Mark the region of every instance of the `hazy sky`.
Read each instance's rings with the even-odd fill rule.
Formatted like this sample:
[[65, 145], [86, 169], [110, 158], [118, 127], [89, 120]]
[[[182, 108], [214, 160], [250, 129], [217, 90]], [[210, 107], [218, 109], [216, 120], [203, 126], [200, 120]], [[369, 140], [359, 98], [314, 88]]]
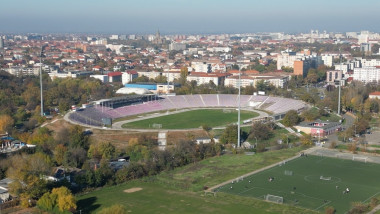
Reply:
[[153, 33], [159, 29], [163, 33], [204, 33], [275, 32], [307, 32], [311, 29], [315, 29], [331, 31], [358, 31], [362, 30], [379, 31], [380, 10], [380, 0], [374, 0], [280, 0], [133, 0], [4, 0], [0, 0], [0, 33], [23, 32], [38, 32], [42, 33], [49, 32], [124, 33]]

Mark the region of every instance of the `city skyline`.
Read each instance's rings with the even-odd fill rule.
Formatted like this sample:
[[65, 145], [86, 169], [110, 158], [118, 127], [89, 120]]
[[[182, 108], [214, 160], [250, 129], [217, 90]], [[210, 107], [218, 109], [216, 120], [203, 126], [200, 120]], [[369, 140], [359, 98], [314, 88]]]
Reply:
[[158, 29], [164, 34], [179, 33], [229, 33], [262, 32], [281, 32], [292, 33], [307, 32], [313, 29], [340, 32], [367, 30], [377, 32], [376, 22], [380, 17], [376, 10], [380, 6], [380, 2], [373, 0], [369, 0], [364, 4], [360, 2], [351, 0], [347, 1], [331, 1], [323, 0], [311, 2], [295, 0], [290, 3], [278, 0], [264, 2], [241, 0], [231, 1], [221, 0], [195, 1], [181, 0], [158, 0], [131, 1], [111, 0], [106, 2], [101, 0], [90, 0], [76, 1], [72, 0], [60, 1], [34, 0], [36, 1], [18, 0], [3, 2], [0, 11], [0, 33], [24, 33], [28, 32], [43, 33], [153, 33]]

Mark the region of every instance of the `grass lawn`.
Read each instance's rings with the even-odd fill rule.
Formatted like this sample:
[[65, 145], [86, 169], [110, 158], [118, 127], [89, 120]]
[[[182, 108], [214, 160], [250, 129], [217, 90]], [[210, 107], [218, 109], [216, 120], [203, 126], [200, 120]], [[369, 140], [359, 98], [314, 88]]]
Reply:
[[[241, 181], [232, 183], [224, 186], [217, 190], [217, 191], [262, 199], [268, 194], [283, 197], [284, 203], [306, 208], [313, 210], [322, 212], [326, 206], [332, 206], [336, 209], [337, 213], [346, 213], [350, 208], [352, 202], [369, 202], [372, 197], [376, 197], [380, 195], [380, 184], [375, 178], [380, 177], [380, 164], [366, 163], [356, 161], [314, 156], [300, 157], [281, 166], [279, 165], [250, 176]], [[321, 180], [319, 176], [330, 177], [332, 180]], [[351, 190], [347, 195], [342, 193], [347, 187]], [[284, 171], [291, 171], [293, 175], [285, 175]], [[270, 177], [275, 177], [271, 183], [268, 179]]]
[[235, 155], [224, 155], [207, 159], [197, 163], [191, 164], [186, 166], [162, 173], [155, 178], [161, 183], [167, 184], [169, 186], [174, 186], [179, 189], [194, 191], [202, 191], [204, 186], [212, 187], [213, 186], [242, 175], [291, 157], [297, 154], [303, 149], [300, 147], [295, 147], [295, 148], [264, 152], [265, 153], [258, 153], [254, 155], [247, 155], [243, 154]]
[[[164, 172], [156, 176], [130, 182], [126, 184], [110, 187], [106, 187], [96, 191], [77, 197], [78, 203], [78, 210], [82, 209], [82, 213], [95, 213], [104, 207], [108, 207], [114, 204], [123, 204], [133, 213], [313, 213], [312, 211], [287, 205], [279, 205], [262, 201], [252, 197], [246, 197], [232, 194], [222, 193], [218, 193], [217, 197], [209, 196], [203, 196], [203, 186], [212, 186], [241, 175], [293, 156], [299, 152], [302, 148], [293, 148], [291, 149], [281, 150], [262, 153], [250, 156], [241, 154], [239, 155], [225, 155], [211, 158], [170, 171]], [[123, 190], [139, 186], [143, 190], [133, 193], [124, 193]]]
[[[152, 124], [162, 124], [162, 129], [181, 129], [198, 128], [205, 124], [211, 127], [226, 125], [237, 121], [237, 111], [233, 111], [229, 113], [225, 113], [222, 109], [202, 109], [198, 110], [194, 110], [175, 114], [172, 114], [154, 118], [142, 120], [124, 124], [121, 126], [124, 128], [136, 128], [145, 129], [152, 128]], [[257, 117], [259, 114], [255, 112], [247, 111], [241, 111], [241, 121], [251, 118]]]
[[[216, 213], [220, 214], [239, 213], [295, 213], [302, 213], [303, 210], [288, 206], [284, 206], [268, 203], [255, 199], [228, 194], [219, 194], [215, 197], [210, 195], [206, 196], [202, 193], [186, 192], [164, 186], [154, 183], [139, 181], [134, 181], [127, 184], [104, 188], [79, 197], [77, 198], [78, 209], [85, 213], [95, 213], [105, 207], [108, 207], [114, 204], [119, 204], [123, 205], [132, 213], [146, 214], [163, 213], [167, 214], [190, 213]], [[139, 192], [125, 193], [124, 190], [137, 187], [142, 188]]]

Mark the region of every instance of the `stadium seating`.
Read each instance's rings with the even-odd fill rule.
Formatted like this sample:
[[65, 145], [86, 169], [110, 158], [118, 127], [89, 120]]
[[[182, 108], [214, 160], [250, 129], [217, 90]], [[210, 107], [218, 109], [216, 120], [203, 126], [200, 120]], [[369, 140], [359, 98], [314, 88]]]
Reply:
[[[238, 95], [234, 94], [199, 94], [195, 95], [164, 96], [163, 95], [160, 99], [113, 109], [111, 108], [99, 106], [95, 106], [91, 108], [87, 108], [80, 111], [74, 112], [70, 115], [70, 119], [81, 123], [98, 126], [102, 126], [102, 118], [112, 118], [112, 119], [134, 115], [153, 112], [162, 111], [173, 109], [193, 108], [214, 107], [225, 107], [234, 108], [238, 106]], [[290, 110], [298, 110], [302, 109], [306, 106], [302, 101], [285, 98], [276, 97], [245, 95], [241, 95], [241, 107], [249, 107], [250, 102], [260, 103], [259, 108], [274, 113], [274, 114], [286, 112]]]

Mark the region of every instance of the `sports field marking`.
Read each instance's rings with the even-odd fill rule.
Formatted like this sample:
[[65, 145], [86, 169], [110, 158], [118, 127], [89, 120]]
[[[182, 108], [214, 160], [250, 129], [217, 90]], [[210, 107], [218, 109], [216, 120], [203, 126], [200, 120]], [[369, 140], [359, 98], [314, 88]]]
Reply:
[[[343, 180], [341, 178], [333, 176], [331, 176], [332, 180], [331, 178], [331, 182], [326, 180], [327, 181], [323, 183], [327, 184], [334, 184], [339, 183]], [[314, 176], [315, 176], [319, 178], [320, 178], [320, 176], [314, 175], [308, 175], [304, 177], [304, 180], [308, 182], [313, 182], [311, 183], [322, 180], [320, 179], [314, 180], [314, 181], [308, 178]], [[335, 181], [333, 180], [338, 179]], [[321, 184], [323, 184], [322, 182]]]
[[316, 211], [322, 207], [327, 205], [328, 204], [332, 202], [333, 201], [329, 201], [325, 203], [313, 210], [317, 210]]
[[376, 193], [365, 200], [362, 202], [364, 203], [377, 195], [380, 194], [380, 192], [378, 192]]

